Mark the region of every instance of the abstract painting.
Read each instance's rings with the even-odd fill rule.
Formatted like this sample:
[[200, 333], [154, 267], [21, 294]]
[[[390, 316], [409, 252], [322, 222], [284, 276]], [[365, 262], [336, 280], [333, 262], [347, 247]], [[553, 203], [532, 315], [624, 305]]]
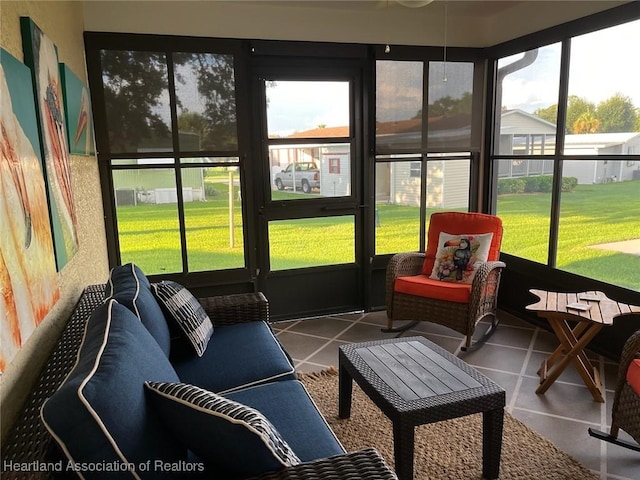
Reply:
[[66, 64], [60, 63], [60, 72], [63, 88], [64, 104], [66, 115], [67, 138], [70, 152], [71, 154], [89, 156], [95, 155], [95, 151], [91, 108], [88, 89]]
[[41, 160], [40, 145], [30, 69], [3, 49], [0, 49], [0, 223], [0, 322], [0, 372], [4, 372], [7, 365], [59, 298], [59, 293], [48, 206]]
[[25, 64], [31, 68], [35, 95], [42, 150], [45, 166], [45, 174], [47, 186], [57, 268], [61, 270], [78, 250], [77, 229], [77, 214], [71, 182], [70, 162], [65, 123], [63, 99], [56, 47], [29, 17], [21, 17], [21, 27]]

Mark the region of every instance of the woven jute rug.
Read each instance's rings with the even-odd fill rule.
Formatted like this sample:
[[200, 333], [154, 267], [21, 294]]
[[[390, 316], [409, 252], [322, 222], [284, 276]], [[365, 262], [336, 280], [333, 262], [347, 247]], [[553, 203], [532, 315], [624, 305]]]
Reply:
[[[477, 414], [460, 418], [417, 427], [415, 437], [414, 478], [418, 480], [437, 479], [482, 479], [482, 414]], [[331, 369], [316, 373], [303, 373], [298, 376], [347, 452], [371, 446], [376, 448], [393, 468], [392, 423], [368, 398], [354, 382], [351, 417], [347, 419], [338, 419], [338, 381], [337, 370]], [[592, 472], [505, 411], [500, 479], [573, 480], [599, 479]]]

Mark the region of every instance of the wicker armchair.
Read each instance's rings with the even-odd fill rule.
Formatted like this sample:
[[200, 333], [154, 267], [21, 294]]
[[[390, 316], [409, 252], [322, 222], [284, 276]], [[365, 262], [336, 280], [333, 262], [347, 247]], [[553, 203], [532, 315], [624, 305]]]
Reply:
[[[632, 387], [627, 380], [627, 373], [632, 362], [636, 359], [640, 359], [640, 330], [637, 330], [625, 343], [621, 356], [616, 383], [612, 413], [612, 422], [609, 434], [590, 428], [588, 430], [591, 436], [640, 452], [640, 396]], [[634, 439], [636, 443], [629, 442], [618, 438], [620, 428]]]
[[[388, 327], [384, 332], [400, 332], [410, 328], [420, 321], [428, 321], [446, 326], [465, 335], [466, 339], [463, 350], [468, 350], [472, 345], [472, 339], [477, 323], [488, 316], [492, 318], [492, 323], [482, 337], [475, 341], [472, 347], [478, 347], [494, 332], [498, 322], [496, 314], [498, 289], [502, 270], [506, 265], [498, 260], [502, 236], [502, 223], [499, 217], [479, 213], [439, 212], [433, 214], [430, 218], [426, 253], [402, 253], [394, 255], [387, 266], [386, 277], [386, 304], [388, 319]], [[492, 232], [491, 243], [486, 261], [477, 263], [472, 283], [445, 282], [429, 277], [435, 263], [438, 250], [438, 242], [441, 232], [456, 235], [479, 235]], [[394, 328], [393, 322], [408, 319], [408, 324]], [[402, 287], [401, 282], [413, 282], [410, 291]], [[436, 289], [440, 295], [433, 295]]]

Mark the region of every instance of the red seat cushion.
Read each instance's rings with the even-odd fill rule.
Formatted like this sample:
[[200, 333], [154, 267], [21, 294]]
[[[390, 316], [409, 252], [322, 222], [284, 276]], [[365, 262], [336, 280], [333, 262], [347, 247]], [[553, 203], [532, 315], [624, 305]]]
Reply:
[[454, 235], [467, 234], [476, 234], [493, 233], [491, 244], [487, 260], [494, 261], [499, 259], [500, 249], [503, 232], [502, 223], [501, 219], [497, 216], [479, 213], [455, 212], [436, 212], [431, 215], [429, 222], [426, 254], [421, 273], [428, 276], [432, 272], [438, 247], [439, 234], [443, 232]]
[[399, 277], [395, 279], [394, 291], [410, 295], [419, 296], [460, 303], [469, 303], [471, 294], [471, 284], [451, 282], [444, 282], [437, 280], [431, 279], [426, 275], [416, 275], [412, 276]]
[[640, 396], [640, 359], [636, 359], [631, 362], [627, 371], [626, 379], [629, 384], [636, 394]]

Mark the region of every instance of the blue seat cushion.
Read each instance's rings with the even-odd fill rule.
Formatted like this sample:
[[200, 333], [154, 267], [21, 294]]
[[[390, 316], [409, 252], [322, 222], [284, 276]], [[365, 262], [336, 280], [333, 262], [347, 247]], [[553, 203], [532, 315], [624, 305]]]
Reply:
[[135, 315], [149, 331], [167, 357], [169, 356], [171, 347], [171, 335], [163, 311], [152, 293], [149, 281], [142, 271], [135, 264], [129, 263], [112, 269], [105, 287], [105, 296], [107, 300], [114, 299], [131, 310]]
[[225, 471], [225, 478], [243, 478], [281, 469], [288, 466], [297, 465], [300, 461], [270, 422], [257, 410], [196, 386], [183, 383], [147, 382], [145, 385], [149, 391], [151, 402], [157, 410], [168, 429], [215, 472]]
[[[149, 460], [161, 459], [170, 462], [187, 461], [187, 450], [162, 425], [155, 411], [148, 405], [144, 381], [178, 381], [177, 375], [160, 347], [131, 311], [114, 300], [109, 300], [94, 310], [88, 322], [76, 364], [61, 386], [42, 406], [41, 415], [46, 427], [71, 461], [89, 465], [112, 463], [139, 465]], [[83, 471], [84, 478], [104, 478], [108, 472]], [[158, 474], [152, 469], [148, 472], [136, 471], [141, 477], [151, 478]]]
[[191, 354], [172, 354], [171, 361], [181, 381], [198, 386], [215, 393], [224, 393], [249, 386], [276, 380], [296, 378], [294, 367], [270, 328], [264, 321], [257, 321], [217, 327], [202, 357]]
[[226, 394], [225, 397], [256, 409], [262, 413], [277, 430], [293, 451], [302, 462], [306, 462], [344, 453], [344, 449], [323, 417], [319, 412], [301, 382], [294, 380], [274, 382], [244, 389]]

